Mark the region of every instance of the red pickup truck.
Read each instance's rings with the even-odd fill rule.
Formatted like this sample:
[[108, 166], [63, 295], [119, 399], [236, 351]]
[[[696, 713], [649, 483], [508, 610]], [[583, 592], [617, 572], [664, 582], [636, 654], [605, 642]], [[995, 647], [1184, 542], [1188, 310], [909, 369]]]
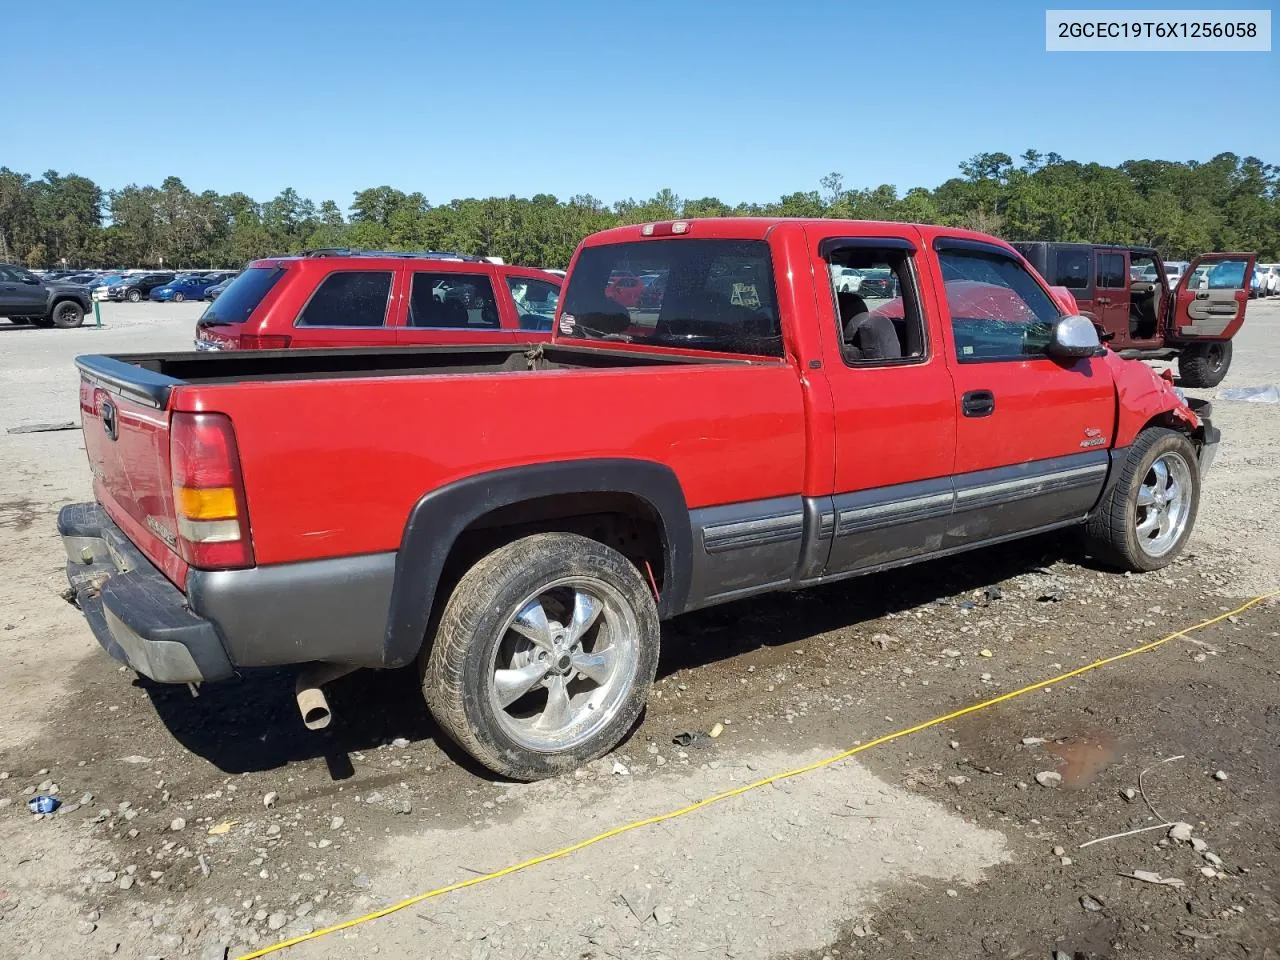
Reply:
[[[96, 502], [69, 506], [58, 517], [77, 601], [108, 653], [159, 682], [224, 680], [243, 667], [307, 663], [298, 681], [299, 706], [309, 727], [330, 719], [321, 684], [348, 669], [419, 666], [425, 699], [443, 730], [486, 766], [514, 779], [550, 776], [612, 749], [639, 716], [656, 670], [661, 619], [757, 593], [806, 587], [1073, 525], [1081, 527], [1094, 554], [1124, 570], [1163, 568], [1181, 551], [1195, 520], [1201, 481], [1220, 439], [1203, 402], [1190, 407], [1164, 378], [1102, 347], [1089, 319], [1064, 313], [1046, 285], [1010, 245], [981, 234], [943, 227], [829, 220], [706, 219], [617, 228], [587, 238], [576, 253], [550, 344], [80, 357], [80, 402]], [[896, 280], [872, 297], [834, 290], [832, 269], [887, 270]], [[625, 307], [609, 294], [613, 277], [650, 276], [659, 296]]]
[[303, 254], [254, 261], [224, 290], [197, 321], [195, 347], [201, 351], [335, 347], [376, 347], [442, 344], [512, 344], [548, 340], [562, 279], [540, 269], [492, 263], [476, 256], [434, 251], [418, 253], [324, 249]]

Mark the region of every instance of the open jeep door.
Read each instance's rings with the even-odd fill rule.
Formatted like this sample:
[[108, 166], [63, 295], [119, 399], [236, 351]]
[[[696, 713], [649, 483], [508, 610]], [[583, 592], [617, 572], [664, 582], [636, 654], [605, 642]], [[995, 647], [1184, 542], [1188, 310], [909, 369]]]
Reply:
[[1184, 341], [1230, 340], [1243, 324], [1256, 253], [1206, 253], [1193, 261], [1181, 278], [1174, 292], [1171, 338]]

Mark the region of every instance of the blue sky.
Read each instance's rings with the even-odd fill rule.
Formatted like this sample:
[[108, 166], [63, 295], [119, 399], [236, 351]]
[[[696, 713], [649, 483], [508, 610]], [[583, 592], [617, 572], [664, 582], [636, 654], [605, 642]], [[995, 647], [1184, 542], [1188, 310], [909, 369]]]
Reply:
[[[1226, 150], [1280, 164], [1280, 53], [1046, 53], [1043, 11], [1070, 3], [847, 2], [818, 4], [709, 0], [615, 4], [599, 0], [455, 3], [316, 0], [303, 4], [222, 0], [216, 3], [57, 1], [8, 5], [4, 33], [39, 41], [6, 46], [5, 69], [20, 91], [39, 91], [27, 123], [6, 126], [0, 164], [37, 175], [47, 169], [81, 173], [110, 188], [180, 176], [191, 189], [242, 190], [263, 201], [290, 185], [306, 196], [349, 204], [353, 190], [386, 183], [439, 202], [469, 196], [590, 193], [607, 202], [673, 188], [680, 196], [765, 201], [796, 190], [817, 189], [820, 176], [835, 169], [850, 186], [933, 186], [956, 174], [957, 163], [976, 152], [1002, 150], [1015, 157], [1028, 147], [1108, 164], [1135, 158], [1206, 159]], [[71, 48], [48, 41], [75, 35]]]

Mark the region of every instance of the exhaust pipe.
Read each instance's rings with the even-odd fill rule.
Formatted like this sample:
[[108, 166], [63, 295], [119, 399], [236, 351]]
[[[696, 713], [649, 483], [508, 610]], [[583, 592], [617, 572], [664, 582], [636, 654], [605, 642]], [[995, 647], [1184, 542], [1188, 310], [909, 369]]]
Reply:
[[318, 730], [326, 728], [331, 721], [332, 713], [322, 686], [357, 669], [355, 666], [329, 663], [316, 663], [305, 667], [297, 677], [295, 687], [295, 698], [305, 727], [310, 730]]

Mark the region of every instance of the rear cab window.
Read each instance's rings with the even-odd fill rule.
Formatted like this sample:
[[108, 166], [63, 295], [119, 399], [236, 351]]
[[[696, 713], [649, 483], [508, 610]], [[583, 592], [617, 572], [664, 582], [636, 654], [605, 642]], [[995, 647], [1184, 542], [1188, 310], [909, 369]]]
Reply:
[[248, 268], [228, 285], [221, 295], [206, 308], [199, 321], [200, 325], [244, 324], [285, 273], [285, 269], [277, 266], [267, 267]]
[[585, 247], [579, 255], [564, 292], [559, 337], [623, 342], [686, 349], [776, 357], [784, 354], [770, 250], [765, 240], [681, 239], [628, 242]]

